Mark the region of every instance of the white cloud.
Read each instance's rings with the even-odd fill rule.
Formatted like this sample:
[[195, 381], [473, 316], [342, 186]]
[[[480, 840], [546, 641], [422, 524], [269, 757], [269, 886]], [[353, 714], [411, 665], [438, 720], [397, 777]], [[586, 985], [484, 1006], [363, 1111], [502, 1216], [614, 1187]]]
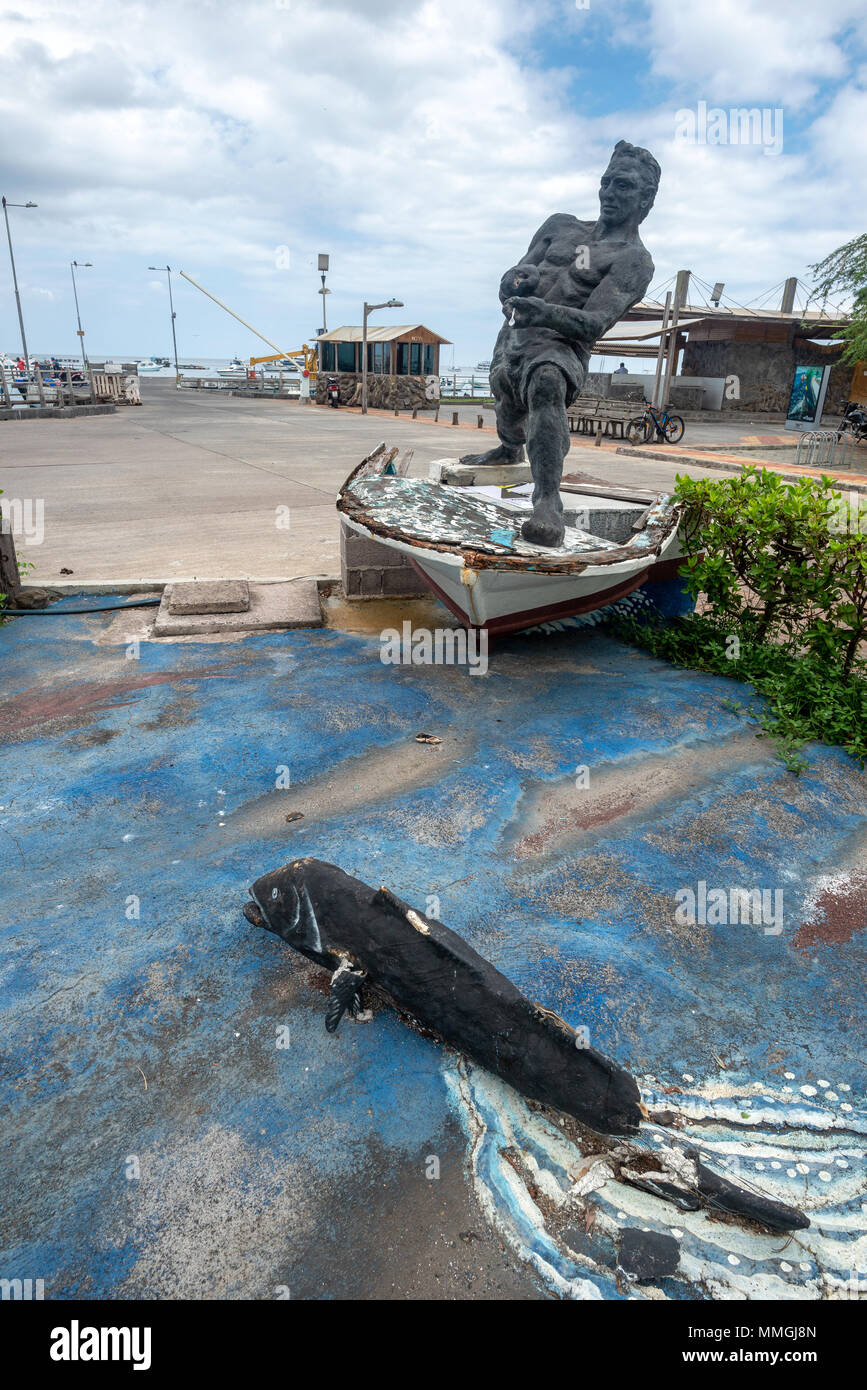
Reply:
[[[0, 182], [10, 198], [41, 204], [14, 227], [19, 260], [56, 291], [57, 305], [40, 313], [37, 349], [62, 350], [72, 322], [68, 262], [74, 256], [95, 262], [83, 292], [93, 349], [150, 352], [165, 348], [166, 316], [146, 267], [156, 263], [182, 267], [266, 332], [296, 346], [320, 319], [315, 253], [331, 252], [329, 323], [359, 320], [361, 299], [402, 297], [408, 315], [458, 340], [458, 361], [489, 355], [500, 318], [496, 289], [501, 272], [521, 254], [534, 228], [554, 209], [594, 214], [598, 181], [614, 139], [648, 144], [663, 164], [663, 183], [645, 233], [661, 279], [683, 265], [751, 294], [795, 272], [862, 228], [856, 180], [845, 176], [846, 160], [863, 163], [864, 93], [846, 74], [855, 3], [831, 0], [798, 23], [787, 0], [725, 0], [690, 7], [667, 0], [593, 7], [591, 31], [573, 14], [560, 25], [556, 74], [543, 71], [535, 23], [566, 14], [553, 0], [541, 11], [512, 0], [358, 0], [283, 8], [271, 0], [128, 3], [91, 0], [86, 10], [49, 0], [32, 0], [26, 14], [0, 27]], [[685, 100], [797, 106], [828, 78], [841, 78], [840, 90], [797, 156], [764, 157], [759, 150], [674, 146], [674, 112]], [[637, 58], [666, 80], [651, 102], [602, 111], [569, 85], [576, 72], [592, 70], [596, 51], [584, 37], [608, 23], [618, 45], [640, 32], [650, 36]], [[183, 281], [177, 281], [178, 333], [229, 353], [254, 347], [243, 331]], [[10, 307], [0, 257], [0, 310]], [[276, 265], [277, 246], [290, 248], [290, 268]]]
[[864, 19], [863, 0], [826, 0], [801, 11], [788, 0], [714, 0], [710, 3], [684, 4], [682, 0], [650, 0], [650, 43], [648, 55], [656, 73], [681, 85], [685, 82], [712, 105], [742, 100], [762, 105], [799, 107], [813, 95], [820, 81], [843, 78], [847, 70], [848, 26]]

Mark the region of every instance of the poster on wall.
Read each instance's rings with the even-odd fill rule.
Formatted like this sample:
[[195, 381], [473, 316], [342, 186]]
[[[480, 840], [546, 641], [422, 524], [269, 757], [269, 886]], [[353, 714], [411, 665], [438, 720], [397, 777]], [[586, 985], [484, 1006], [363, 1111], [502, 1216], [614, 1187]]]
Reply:
[[831, 366], [819, 366], [801, 365], [796, 367], [786, 416], [785, 428], [804, 431], [819, 428], [831, 371]]

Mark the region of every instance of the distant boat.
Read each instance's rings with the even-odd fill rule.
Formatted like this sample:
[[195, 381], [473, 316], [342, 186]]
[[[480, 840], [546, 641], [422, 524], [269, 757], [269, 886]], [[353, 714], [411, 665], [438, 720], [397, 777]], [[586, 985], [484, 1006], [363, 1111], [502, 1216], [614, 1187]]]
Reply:
[[247, 373], [250, 369], [240, 358], [236, 357], [230, 360], [228, 368], [219, 369], [217, 374], [221, 377], [237, 377], [242, 376], [246, 377]]
[[492, 364], [491, 360], [477, 362], [475, 369], [476, 372], [481, 372], [488, 373]]

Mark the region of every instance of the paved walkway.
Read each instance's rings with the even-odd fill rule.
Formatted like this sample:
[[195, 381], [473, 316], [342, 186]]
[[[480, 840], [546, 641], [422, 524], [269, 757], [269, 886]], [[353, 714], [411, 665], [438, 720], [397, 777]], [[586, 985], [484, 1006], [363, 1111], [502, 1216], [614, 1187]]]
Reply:
[[[339, 573], [338, 527], [333, 499], [350, 469], [382, 439], [414, 451], [413, 473], [426, 474], [431, 461], [489, 447], [494, 436], [492, 411], [484, 412], [485, 428], [474, 428], [479, 407], [460, 407], [460, 425], [451, 426], [451, 407], [442, 408], [440, 422], [377, 411], [368, 414], [276, 401], [248, 401], [227, 394], [178, 392], [169, 381], [143, 380], [144, 405], [105, 417], [0, 423], [0, 485], [7, 499], [33, 500], [35, 523], [44, 507], [44, 527], [29, 542], [18, 536], [19, 556], [33, 565], [28, 582], [81, 584], [158, 583], [183, 578], [335, 576]], [[576, 435], [567, 467], [615, 482], [667, 488], [684, 468], [683, 455], [627, 457], [617, 452], [619, 440], [596, 447]], [[756, 432], [774, 439], [769, 426], [702, 422], [688, 426], [688, 442], [730, 444], [756, 441]], [[689, 464], [692, 475], [720, 476], [715, 470]]]

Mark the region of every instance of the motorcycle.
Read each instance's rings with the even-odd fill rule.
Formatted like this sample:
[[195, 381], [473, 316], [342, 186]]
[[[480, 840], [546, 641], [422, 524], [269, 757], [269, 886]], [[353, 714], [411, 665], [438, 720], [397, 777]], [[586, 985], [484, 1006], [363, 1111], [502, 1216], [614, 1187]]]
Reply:
[[331, 377], [327, 379], [326, 390], [326, 395], [330, 405], [334, 408], [339, 407], [339, 384], [336, 378]]
[[847, 402], [837, 434], [838, 442], [844, 435], [851, 434], [856, 443], [867, 442], [867, 408], [855, 402]]

